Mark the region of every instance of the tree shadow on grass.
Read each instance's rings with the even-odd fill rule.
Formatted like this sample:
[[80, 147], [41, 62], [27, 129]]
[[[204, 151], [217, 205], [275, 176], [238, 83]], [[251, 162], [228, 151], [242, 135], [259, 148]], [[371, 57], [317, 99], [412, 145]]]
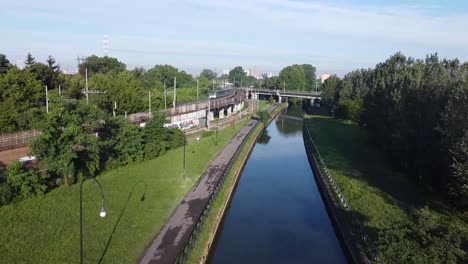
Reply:
[[396, 205], [408, 213], [416, 207], [427, 205], [432, 209], [439, 213], [449, 216], [454, 214], [450, 209], [443, 201], [439, 194], [427, 189], [419, 183], [410, 178], [392, 165], [386, 153], [368, 144], [366, 131], [357, 128], [357, 126], [327, 118], [318, 117], [314, 118], [310, 126], [311, 133], [318, 145], [319, 150], [330, 169], [339, 172], [347, 177], [361, 181], [381, 191], [382, 196], [386, 203]]
[[128, 196], [124, 206], [113, 228], [112, 232], [100, 257], [98, 263], [102, 263], [107, 252], [108, 248], [109, 248], [113, 238], [113, 236], [119, 224], [122, 217], [125, 212], [131, 198], [136, 188], [139, 184], [143, 184], [144, 186], [144, 190], [139, 202], [143, 202], [145, 200], [147, 185], [144, 181], [140, 181], [136, 183], [135, 183], [130, 192]]

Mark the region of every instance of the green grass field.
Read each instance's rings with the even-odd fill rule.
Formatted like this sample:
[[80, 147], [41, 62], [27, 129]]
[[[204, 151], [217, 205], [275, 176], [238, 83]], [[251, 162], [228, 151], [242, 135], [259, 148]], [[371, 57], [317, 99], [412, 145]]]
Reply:
[[[143, 252], [147, 245], [162, 226], [171, 213], [201, 174], [209, 163], [240, 128], [244, 123], [236, 125], [236, 129], [225, 129], [218, 134], [219, 145], [215, 146], [213, 137], [203, 138], [199, 141], [190, 142], [186, 149], [186, 158], [187, 178], [183, 180], [182, 164], [183, 148], [175, 149], [156, 159], [110, 171], [98, 177], [104, 187], [107, 218], [99, 218], [100, 204], [99, 187], [92, 181], [86, 182], [83, 187], [83, 199], [84, 261], [88, 263], [134, 263]], [[27, 200], [0, 208], [0, 263], [77, 263], [79, 259], [79, 185], [77, 184], [69, 188], [57, 188], [41, 198]]]
[[309, 127], [313, 138], [323, 158], [351, 206], [362, 222], [371, 236], [375, 239], [378, 231], [394, 223], [407, 221], [411, 209], [427, 205], [432, 212], [440, 216], [446, 221], [462, 223], [460, 215], [443, 204], [441, 197], [423, 186], [411, 181], [400, 172], [394, 170], [383, 153], [368, 144], [366, 130], [360, 130], [357, 125], [327, 117], [313, 116], [312, 123]]

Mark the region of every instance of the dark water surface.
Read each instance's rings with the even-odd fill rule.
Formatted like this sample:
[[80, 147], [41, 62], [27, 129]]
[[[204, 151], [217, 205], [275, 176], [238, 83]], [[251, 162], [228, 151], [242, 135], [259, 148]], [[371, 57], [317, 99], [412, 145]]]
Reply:
[[320, 195], [305, 153], [302, 136], [302, 121], [283, 119], [281, 116], [271, 123], [266, 132], [256, 145], [246, 165], [219, 234], [210, 259], [210, 263], [222, 264], [237, 263], [346, 263], [346, 259], [334, 231]]

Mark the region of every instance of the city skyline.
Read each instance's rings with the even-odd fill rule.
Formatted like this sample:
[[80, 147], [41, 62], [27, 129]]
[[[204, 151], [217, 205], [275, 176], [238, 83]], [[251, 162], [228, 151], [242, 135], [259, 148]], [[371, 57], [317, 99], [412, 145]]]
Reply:
[[435, 1], [368, 1], [364, 0], [320, 2], [316, 1], [282, 1], [276, 0], [244, 1], [186, 0], [175, 2], [134, 1], [116, 5], [109, 1], [93, 3], [89, 1], [73, 2], [63, 2], [51, 0], [40, 2], [28, 0], [19, 3], [2, 3], [6, 14], [0, 18], [0, 32], [5, 38], [0, 44], [0, 53], [5, 53], [12, 63], [24, 59], [29, 51], [39, 61], [44, 62], [48, 55], [54, 56], [63, 69], [71, 70], [76, 67], [76, 56], [103, 55], [104, 34], [108, 36], [108, 53], [126, 64], [129, 69], [136, 67], [150, 68], [157, 64], [170, 64], [196, 75], [204, 68], [217, 69], [219, 76], [224, 69], [241, 65], [247, 70], [255, 64], [263, 72], [278, 72], [284, 67], [291, 64], [311, 64], [317, 67], [317, 73], [336, 73], [340, 75], [358, 68], [369, 68], [399, 51], [407, 56], [423, 58], [428, 54], [438, 52], [441, 58], [458, 58], [463, 61], [468, 60], [468, 38], [465, 27], [468, 22], [468, 4], [462, 1], [439, 4]]

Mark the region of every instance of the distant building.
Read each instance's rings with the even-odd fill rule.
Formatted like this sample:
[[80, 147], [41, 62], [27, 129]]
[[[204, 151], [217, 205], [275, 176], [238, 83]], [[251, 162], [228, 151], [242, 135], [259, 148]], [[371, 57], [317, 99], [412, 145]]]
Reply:
[[258, 79], [260, 78], [259, 71], [257, 66], [254, 66], [250, 69], [252, 69], [251, 72], [251, 76], [252, 76]]
[[63, 75], [64, 74], [73, 75], [78, 73], [78, 72], [77, 70], [73, 70], [66, 69], [62, 70]]
[[322, 74], [320, 78], [321, 82], [321, 83], [325, 83], [323, 82], [330, 77], [331, 77], [331, 74], [325, 73], [326, 74]]
[[223, 71], [223, 75], [228, 75], [229, 74], [229, 70], [228, 69], [224, 69]]

